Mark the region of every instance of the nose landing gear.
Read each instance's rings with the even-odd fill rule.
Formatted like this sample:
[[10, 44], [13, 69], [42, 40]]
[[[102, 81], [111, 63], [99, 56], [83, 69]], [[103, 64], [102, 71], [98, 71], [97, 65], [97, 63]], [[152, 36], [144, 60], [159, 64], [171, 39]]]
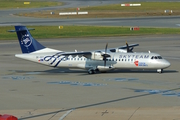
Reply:
[[157, 72], [161, 74], [163, 71], [163, 69], [157, 69]]

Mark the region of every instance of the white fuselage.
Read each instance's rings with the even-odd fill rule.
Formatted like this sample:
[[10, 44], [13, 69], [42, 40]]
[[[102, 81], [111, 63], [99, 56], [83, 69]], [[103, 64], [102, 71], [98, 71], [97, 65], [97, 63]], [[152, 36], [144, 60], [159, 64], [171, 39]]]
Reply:
[[107, 68], [104, 68], [104, 60], [97, 60], [89, 59], [85, 57], [76, 55], [77, 56], [73, 56], [71, 55], [67, 56], [61, 55], [62, 51], [53, 51], [49, 52], [44, 52], [46, 53], [36, 52], [28, 54], [17, 54], [16, 57], [28, 60], [42, 64], [54, 67], [69, 68], [91, 69], [99, 69], [99, 71], [107, 71], [111, 69], [164, 69], [170, 66], [170, 63], [164, 59], [158, 54], [154, 53], [119, 53], [121, 52], [115, 53], [108, 53], [112, 57], [107, 58], [106, 63]]
[[98, 71], [103, 71], [101, 72], [107, 71], [113, 69], [156, 69], [160, 73], [166, 68], [170, 66], [170, 63], [164, 59], [158, 54], [154, 53], [132, 53], [132, 51], [135, 46], [139, 46], [139, 44], [134, 44], [128, 45], [128, 43], [127, 42], [125, 46], [121, 46], [116, 48], [112, 48], [108, 49], [108, 44], [106, 44], [105, 49], [101, 50], [87, 51], [86, 52], [80, 51], [75, 50], [75, 52], [65, 52], [48, 48], [39, 43], [38, 41], [33, 38], [29, 31], [33, 29], [31, 29], [26, 28], [26, 26], [19, 25], [15, 26], [15, 30], [10, 30], [10, 32], [16, 32], [22, 52], [24, 54], [19, 54], [15, 55], [16, 57], [31, 61], [50, 66], [54, 67], [69, 68], [77, 68], [84, 69], [88, 70], [88, 73], [91, 74], [95, 73]]

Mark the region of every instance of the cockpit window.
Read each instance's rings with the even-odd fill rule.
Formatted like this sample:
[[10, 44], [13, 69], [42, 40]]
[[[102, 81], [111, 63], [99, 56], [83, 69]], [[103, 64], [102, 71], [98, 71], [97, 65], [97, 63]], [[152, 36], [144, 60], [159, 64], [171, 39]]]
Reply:
[[160, 56], [152, 56], [151, 59], [162, 59], [162, 57]]

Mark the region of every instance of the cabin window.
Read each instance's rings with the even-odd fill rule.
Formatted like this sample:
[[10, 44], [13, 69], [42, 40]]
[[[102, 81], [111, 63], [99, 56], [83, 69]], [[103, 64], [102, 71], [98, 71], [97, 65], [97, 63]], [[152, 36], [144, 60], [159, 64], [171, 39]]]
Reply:
[[162, 57], [160, 56], [156, 56], [159, 58], [157, 59], [162, 59]]

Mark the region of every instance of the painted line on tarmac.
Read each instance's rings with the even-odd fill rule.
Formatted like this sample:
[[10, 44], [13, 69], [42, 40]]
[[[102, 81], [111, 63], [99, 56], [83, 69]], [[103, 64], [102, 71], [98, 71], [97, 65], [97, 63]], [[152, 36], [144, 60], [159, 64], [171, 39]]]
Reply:
[[34, 78], [35, 77], [27, 76], [22, 76], [10, 75], [6, 75], [8, 76], [3, 76], [2, 79], [6, 79], [19, 80], [29, 80]]
[[179, 97], [180, 97], [180, 92], [177, 92], [169, 90], [155, 90], [141, 89], [135, 89], [134, 92], [142, 92], [152, 94], [159, 94], [163, 96], [167, 96], [174, 97], [172, 96]]
[[127, 81], [131, 81], [140, 80], [137, 78], [108, 78], [104, 80], [111, 81], [118, 81], [116, 82], [120, 81], [119, 82]]
[[78, 82], [64, 81], [56, 81], [54, 82], [47, 82], [47, 84], [58, 84], [65, 85], [78, 86], [83, 86], [87, 87], [96, 86], [106, 86], [107, 84], [91, 83], [88, 83]]
[[70, 109], [72, 110], [67, 111], [64, 115], [59, 118], [59, 120], [63, 120], [67, 115], [71, 113], [74, 109]]

